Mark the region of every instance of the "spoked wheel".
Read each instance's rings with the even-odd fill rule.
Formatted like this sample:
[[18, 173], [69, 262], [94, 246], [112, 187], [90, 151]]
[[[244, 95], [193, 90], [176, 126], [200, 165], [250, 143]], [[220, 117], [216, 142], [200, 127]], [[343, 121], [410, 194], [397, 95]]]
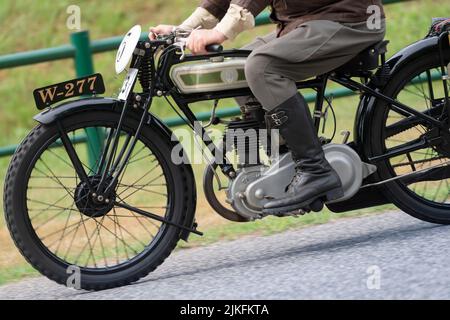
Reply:
[[[372, 155], [377, 159], [378, 173], [382, 180], [390, 179], [407, 174], [407, 176], [386, 184], [384, 189], [387, 195], [399, 208], [415, 217], [429, 222], [445, 224], [450, 224], [450, 133], [447, 128], [439, 129], [432, 126], [416, 116], [405, 114], [389, 105], [379, 102], [376, 108], [372, 126]], [[435, 119], [448, 121], [448, 114], [445, 105], [444, 86], [440, 77], [439, 60], [438, 55], [428, 55], [421, 58], [403, 68], [387, 85], [386, 94], [422, 113]]]
[[[174, 248], [180, 237], [180, 229], [127, 208], [132, 207], [179, 224], [183, 223], [186, 212], [187, 191], [186, 180], [182, 166], [175, 166], [171, 161], [171, 144], [155, 128], [147, 126], [143, 130], [130, 157], [117, 181], [113, 182], [112, 173], [120, 167], [119, 156], [123, 146], [129, 144], [139, 123], [135, 120], [126, 118], [118, 142], [115, 155], [110, 166], [110, 172], [103, 174], [105, 165], [102, 155], [117, 130], [119, 114], [106, 112], [90, 111], [68, 117], [61, 122], [61, 128], [56, 125], [44, 126], [39, 124], [22, 143], [11, 161], [5, 184], [5, 215], [12, 237], [26, 259], [44, 275], [64, 285], [69, 277], [68, 268], [75, 265], [81, 273], [80, 288], [98, 290], [128, 284], [146, 275], [160, 265]], [[66, 149], [62, 147], [61, 129], [66, 133], [86, 173], [88, 182], [81, 181], [73, 162]], [[86, 132], [97, 139], [85, 144]], [[110, 191], [97, 194], [91, 190], [105, 190], [109, 185]]]

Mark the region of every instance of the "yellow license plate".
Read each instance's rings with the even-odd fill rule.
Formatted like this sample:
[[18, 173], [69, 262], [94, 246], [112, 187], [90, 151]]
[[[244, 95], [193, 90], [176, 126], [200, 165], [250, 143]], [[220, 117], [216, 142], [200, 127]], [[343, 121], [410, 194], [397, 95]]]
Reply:
[[105, 92], [105, 87], [102, 76], [101, 74], [94, 74], [89, 76], [68, 81], [33, 90], [33, 94], [37, 108], [41, 110], [61, 101], [75, 97], [102, 94]]

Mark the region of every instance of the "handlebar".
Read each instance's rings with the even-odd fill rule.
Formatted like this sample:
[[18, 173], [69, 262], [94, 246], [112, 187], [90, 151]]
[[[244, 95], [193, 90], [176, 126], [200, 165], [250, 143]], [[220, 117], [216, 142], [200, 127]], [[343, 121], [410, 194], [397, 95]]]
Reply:
[[[184, 44], [185, 39], [189, 36], [189, 32], [183, 31], [182, 32], [180, 36], [180, 33], [175, 32], [170, 34], [171, 35], [159, 36], [157, 37], [157, 41], [164, 41], [171, 40], [176, 42], [179, 41]], [[222, 45], [218, 44], [210, 44], [205, 47], [206, 51], [209, 53], [219, 53], [223, 52], [224, 49]]]
[[206, 48], [205, 48], [207, 52], [212, 53], [221, 53], [223, 50], [223, 46], [219, 44], [213, 44], [206, 46]]

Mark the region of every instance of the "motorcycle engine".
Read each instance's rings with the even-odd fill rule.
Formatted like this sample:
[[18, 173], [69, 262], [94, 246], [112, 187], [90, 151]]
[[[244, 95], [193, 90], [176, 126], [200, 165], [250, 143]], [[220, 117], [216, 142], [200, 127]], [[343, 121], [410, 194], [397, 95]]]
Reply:
[[[271, 140], [266, 131], [261, 131], [265, 126], [263, 109], [258, 103], [246, 105], [242, 110], [243, 117], [230, 122], [225, 134], [224, 145], [228, 145], [226, 151], [231, 147], [237, 155], [239, 164], [236, 173], [236, 177], [230, 181], [226, 194], [228, 202], [236, 212], [231, 212], [217, 205], [217, 198], [209, 191], [212, 184], [205, 184], [205, 194], [209, 202], [217, 212], [226, 218], [235, 221], [249, 221], [263, 218], [262, 209], [269, 200], [284, 198], [287, 187], [290, 183], [295, 173], [295, 164], [290, 153], [282, 142], [278, 146], [279, 154], [271, 156]], [[345, 201], [358, 192], [364, 179], [375, 171], [377, 167], [362, 162], [358, 154], [352, 148], [345, 144], [328, 144], [323, 147], [326, 158], [339, 175], [344, 191], [344, 196], [332, 202]], [[270, 159], [270, 166], [261, 162], [259, 152], [263, 149]], [[213, 174], [207, 172], [204, 176], [213, 179]], [[234, 135], [226, 135], [232, 131]]]
[[[258, 166], [242, 168], [229, 187], [227, 194], [229, 200], [236, 212], [249, 220], [253, 220], [263, 218], [262, 211], [263, 206], [269, 201], [285, 197], [285, 190], [292, 180], [295, 173], [295, 163], [292, 159], [291, 153], [287, 152], [279, 156], [278, 159], [272, 161], [271, 166]], [[338, 202], [346, 200], [350, 198], [357, 193], [366, 177], [375, 172], [376, 167], [362, 162], [358, 154], [350, 147], [344, 144], [329, 144], [324, 146], [325, 155], [331, 166], [335, 169], [339, 176], [344, 190], [344, 196], [332, 202]]]

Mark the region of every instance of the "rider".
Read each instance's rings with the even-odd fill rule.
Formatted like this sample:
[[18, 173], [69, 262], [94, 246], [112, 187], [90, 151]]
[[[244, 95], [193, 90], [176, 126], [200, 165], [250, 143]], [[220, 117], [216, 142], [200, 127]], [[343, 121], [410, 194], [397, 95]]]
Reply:
[[[296, 82], [331, 71], [344, 64], [371, 45], [382, 40], [385, 34], [384, 14], [381, 0], [313, 0], [309, 1], [285, 0], [203, 0], [194, 13], [178, 28], [193, 30], [187, 41], [187, 47], [194, 54], [206, 54], [205, 47], [210, 44], [220, 44], [227, 40], [233, 40], [238, 34], [255, 26], [255, 17], [270, 4], [272, 10], [271, 19], [277, 23], [277, 30], [271, 34], [258, 38], [243, 49], [253, 50], [246, 63], [245, 74], [250, 88], [254, 96], [267, 112], [268, 123], [271, 128], [277, 128], [291, 150], [296, 164], [296, 174], [288, 188], [286, 198], [268, 202], [264, 208], [264, 212], [274, 214], [288, 212], [304, 208], [318, 198], [325, 198], [331, 200], [341, 197], [343, 193], [339, 177], [325, 158], [321, 144], [315, 131], [307, 103], [296, 87]], [[154, 39], [156, 35], [167, 34], [174, 30], [174, 26], [160, 25], [150, 28], [150, 38]]]

